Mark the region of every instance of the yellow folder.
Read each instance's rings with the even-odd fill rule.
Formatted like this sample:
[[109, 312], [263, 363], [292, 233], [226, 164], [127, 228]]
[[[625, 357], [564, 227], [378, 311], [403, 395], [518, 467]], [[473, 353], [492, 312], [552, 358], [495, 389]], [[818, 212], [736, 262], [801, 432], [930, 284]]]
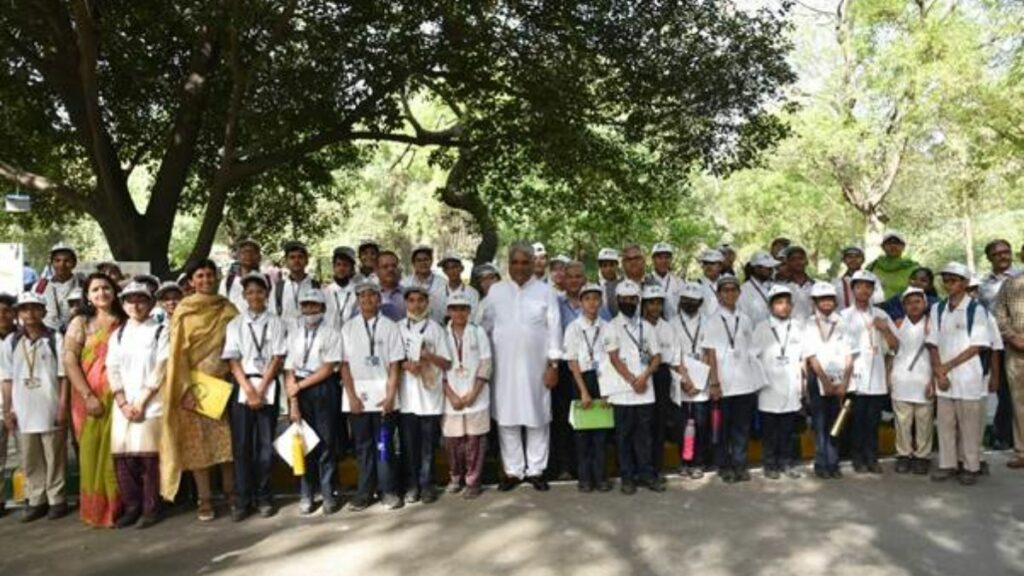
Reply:
[[232, 394], [233, 387], [230, 383], [199, 371], [190, 371], [190, 379], [192, 386], [192, 391], [197, 401], [197, 412], [203, 415], [216, 420], [220, 419]]

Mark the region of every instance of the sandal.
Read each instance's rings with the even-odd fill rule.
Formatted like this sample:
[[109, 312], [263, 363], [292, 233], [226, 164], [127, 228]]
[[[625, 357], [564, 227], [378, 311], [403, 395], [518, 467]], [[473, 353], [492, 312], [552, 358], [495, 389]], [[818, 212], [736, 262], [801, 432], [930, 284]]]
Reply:
[[209, 500], [200, 500], [198, 504], [197, 517], [200, 522], [208, 522], [214, 520], [216, 516], [214, 507]]

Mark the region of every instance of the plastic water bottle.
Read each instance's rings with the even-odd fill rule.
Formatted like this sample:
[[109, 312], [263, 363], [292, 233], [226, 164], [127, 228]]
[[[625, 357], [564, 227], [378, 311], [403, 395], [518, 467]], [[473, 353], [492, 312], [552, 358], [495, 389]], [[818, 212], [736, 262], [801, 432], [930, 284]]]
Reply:
[[723, 417], [721, 407], [719, 402], [715, 402], [712, 408], [711, 415], [712, 438], [713, 444], [718, 444], [721, 440], [721, 432]]
[[695, 423], [692, 417], [687, 420], [687, 422], [684, 433], [682, 453], [682, 460], [685, 462], [692, 462], [694, 458], [695, 446]]
[[377, 442], [378, 453], [380, 462], [387, 462], [389, 458], [391, 435], [390, 427], [386, 424], [381, 424]]

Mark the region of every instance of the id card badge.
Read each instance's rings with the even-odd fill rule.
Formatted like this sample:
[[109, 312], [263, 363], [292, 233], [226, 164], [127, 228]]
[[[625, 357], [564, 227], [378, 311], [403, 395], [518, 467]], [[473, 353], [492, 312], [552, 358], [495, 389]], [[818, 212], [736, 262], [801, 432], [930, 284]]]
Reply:
[[26, 377], [23, 382], [25, 389], [35, 389], [40, 388], [41, 382], [38, 377]]
[[651, 355], [646, 351], [642, 351], [640, 354], [640, 362], [642, 366], [646, 367], [650, 365]]
[[787, 356], [779, 356], [777, 357], [776, 358], [776, 362], [778, 366], [782, 367], [786, 367], [789, 363], [789, 357]]
[[592, 359], [589, 364], [590, 366], [590, 370], [594, 372], [599, 372], [599, 367], [600, 365], [598, 361]]
[[266, 360], [262, 357], [257, 357], [253, 362], [255, 368], [257, 372], [263, 373], [265, 369], [266, 365]]
[[366, 366], [375, 368], [381, 366], [381, 360], [379, 356], [373, 355], [375, 356], [369, 356], [365, 357], [365, 364]]
[[459, 365], [454, 370], [455, 374], [458, 378], [463, 379], [468, 376], [468, 369], [463, 365]]
[[734, 359], [739, 360], [743, 357], [742, 356], [741, 350], [733, 348], [732, 350], [731, 348], [731, 354]]

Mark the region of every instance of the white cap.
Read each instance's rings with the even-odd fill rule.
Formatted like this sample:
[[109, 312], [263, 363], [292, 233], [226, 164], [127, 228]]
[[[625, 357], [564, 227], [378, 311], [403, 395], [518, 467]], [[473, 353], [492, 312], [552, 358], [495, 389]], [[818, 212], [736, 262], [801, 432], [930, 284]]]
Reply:
[[770, 289], [767, 296], [770, 301], [777, 297], [782, 296], [792, 296], [792, 291], [789, 287], [784, 284], [776, 283]]
[[615, 261], [617, 262], [620, 258], [619, 252], [612, 248], [601, 248], [598, 254], [597, 259], [598, 262], [607, 261]]
[[780, 265], [780, 262], [774, 258], [766, 251], [758, 251], [753, 254], [750, 260], [750, 264], [757, 267], [774, 268]]
[[64, 301], [80, 300], [84, 299], [83, 298], [83, 293], [81, 287], [74, 287], [69, 292]]
[[624, 280], [616, 286], [616, 297], [639, 297], [641, 294], [640, 286], [631, 280]]
[[478, 278], [486, 274], [490, 274], [500, 276], [500, 270], [493, 264], [489, 263], [486, 263], [475, 266], [472, 271], [472, 276], [473, 276]]
[[652, 255], [662, 253], [666, 253], [670, 255], [674, 254], [674, 249], [672, 245], [666, 242], [658, 242], [653, 246], [652, 251]]
[[801, 252], [806, 255], [807, 253], [806, 249], [801, 246], [797, 244], [791, 244], [785, 248], [780, 251], [781, 258], [788, 258], [792, 254], [796, 252]]
[[739, 279], [735, 276], [731, 274], [722, 274], [716, 282], [716, 291], [721, 289], [724, 285], [734, 285], [738, 287], [740, 284]]
[[356, 284], [353, 290], [356, 295], [358, 295], [365, 291], [372, 291], [380, 295], [380, 287], [377, 283], [370, 280], [364, 280]]
[[257, 282], [261, 284], [265, 290], [270, 290], [269, 282], [265, 275], [257, 271], [253, 271], [246, 274], [240, 279], [240, 283], [244, 289], [245, 286], [251, 282]]
[[456, 262], [462, 265], [462, 258], [459, 252], [454, 250], [447, 250], [444, 254], [438, 264], [443, 267], [447, 262]]
[[136, 281], [130, 281], [121, 292], [120, 295], [121, 300], [125, 300], [128, 296], [135, 295], [143, 295], [152, 300], [153, 297], [146, 284]]
[[322, 291], [315, 289], [307, 289], [302, 292], [299, 299], [300, 304], [307, 303], [315, 303], [323, 305], [326, 305], [326, 301]]
[[722, 253], [718, 250], [713, 249], [709, 249], [702, 252], [698, 257], [698, 261], [704, 263], [720, 263], [724, 262], [724, 257]]
[[416, 283], [412, 283], [406, 285], [402, 287], [402, 292], [403, 296], [407, 296], [413, 293], [419, 293], [423, 295], [429, 299], [429, 291], [426, 287]]
[[427, 252], [433, 255], [433, 248], [429, 244], [422, 243], [415, 245], [410, 253], [410, 256], [413, 257], [419, 252]]
[[458, 306], [471, 307], [472, 305], [465, 290], [458, 290], [448, 295], [446, 305], [447, 308], [456, 307]]
[[940, 270], [940, 275], [954, 275], [959, 276], [965, 279], [970, 279], [971, 275], [970, 271], [965, 264], [957, 262], [950, 262]]
[[844, 257], [852, 253], [858, 253], [864, 256], [864, 250], [860, 246], [856, 245], [850, 245], [842, 249], [841, 255]]
[[643, 287], [642, 292], [642, 299], [647, 300], [660, 299], [664, 300], [666, 296], [665, 292], [662, 286], [658, 284], [648, 284]]
[[837, 291], [835, 286], [827, 282], [817, 281], [812, 285], [811, 292], [811, 298], [814, 299], [830, 297], [835, 299], [837, 296]]
[[77, 261], [77, 254], [73, 248], [69, 245], [62, 242], [60, 242], [52, 246], [50, 253], [51, 258], [55, 253], [60, 252], [69, 252]]
[[682, 287], [679, 293], [679, 297], [694, 300], [701, 301], [705, 298], [705, 293], [697, 283], [691, 282], [685, 282]]
[[183, 290], [179, 284], [173, 281], [165, 281], [159, 287], [154, 294], [154, 298], [160, 299], [166, 292], [171, 291], [176, 291], [181, 294], [183, 294]]
[[909, 297], [915, 295], [919, 295], [923, 298], [926, 298], [926, 293], [920, 288], [911, 286], [904, 291], [901, 296], [901, 301], [905, 300]]
[[972, 275], [969, 280], [968, 284], [969, 288], [976, 288], [980, 287], [981, 283], [981, 278], [976, 275]]
[[603, 289], [599, 284], [595, 283], [588, 283], [580, 290], [580, 297], [587, 293], [597, 293], [603, 296]]
[[895, 240], [905, 245], [907, 244], [905, 237], [900, 233], [891, 229], [890, 231], [885, 232], [882, 238], [882, 244], [884, 244], [891, 240]]
[[851, 285], [857, 282], [867, 282], [873, 284], [878, 284], [878, 278], [874, 274], [869, 271], [865, 270], [856, 270], [851, 276], [850, 281]]
[[565, 265], [573, 261], [568, 256], [563, 254], [560, 254], [555, 257], [549, 262], [549, 267], [550, 265], [559, 264]]
[[15, 305], [15, 310], [23, 306], [34, 305], [43, 306], [45, 309], [46, 303], [43, 296], [33, 291], [27, 291], [20, 294]]
[[379, 249], [380, 247], [379, 243], [375, 239], [371, 238], [364, 238], [359, 241], [357, 247], [357, 251], [361, 251], [364, 247], [373, 247]]
[[546, 256], [547, 253], [544, 244], [539, 242], [537, 242], [532, 245], [534, 253], [534, 256]]

